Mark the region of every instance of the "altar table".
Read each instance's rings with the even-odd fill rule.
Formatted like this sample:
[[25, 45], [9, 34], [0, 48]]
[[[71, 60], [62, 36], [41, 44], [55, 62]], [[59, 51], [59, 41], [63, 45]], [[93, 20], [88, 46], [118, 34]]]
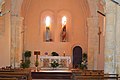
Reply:
[[40, 68], [43, 69], [53, 69], [53, 67], [51, 65], [52, 62], [55, 61], [59, 64], [61, 64], [57, 67], [56, 68], [57, 70], [61, 69], [59, 70], [64, 69], [66, 69], [64, 70], [69, 69], [71, 61], [71, 60], [70, 56], [40, 56]]

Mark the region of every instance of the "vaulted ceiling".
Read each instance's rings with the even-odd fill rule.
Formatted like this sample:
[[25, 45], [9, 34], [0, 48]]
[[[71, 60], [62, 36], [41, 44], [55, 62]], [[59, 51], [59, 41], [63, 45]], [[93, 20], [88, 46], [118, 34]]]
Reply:
[[[61, 1], [54, 0], [50, 1], [52, 0], [23, 0], [22, 11], [22, 16], [24, 16], [25, 17], [30, 10], [32, 13], [31, 7], [32, 6], [35, 4], [37, 6], [33, 8], [32, 9], [36, 8], [40, 9], [41, 4], [45, 3], [46, 1], [46, 4], [49, 3], [51, 4], [52, 2], [54, 6], [55, 4], [55, 7], [60, 7], [63, 5], [58, 5], [63, 2], [66, 3], [68, 4], [66, 5], [70, 5], [69, 2], [71, 2], [75, 3], [75, 1], [77, 5], [78, 3], [81, 11], [84, 15], [85, 16], [90, 16], [90, 11], [89, 7], [88, 0], [59, 0]], [[46, 6], [50, 6], [48, 5], [43, 5]], [[35, 11], [38, 12], [38, 10]], [[75, 6], [74, 4], [73, 6]]]

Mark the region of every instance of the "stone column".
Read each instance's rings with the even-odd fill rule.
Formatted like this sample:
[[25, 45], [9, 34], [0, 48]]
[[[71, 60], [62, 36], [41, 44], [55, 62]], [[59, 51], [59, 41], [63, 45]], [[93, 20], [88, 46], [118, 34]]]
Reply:
[[11, 0], [11, 43], [9, 44], [11, 44], [10, 48], [11, 54], [10, 55], [11, 57], [10, 62], [13, 67], [18, 67], [20, 63], [20, 60], [22, 59], [22, 55], [23, 49], [22, 51], [23, 47], [23, 29], [22, 31], [23, 27], [23, 19], [25, 18], [21, 17], [21, 8], [23, 0]]
[[23, 37], [21, 36], [23, 36], [22, 32], [24, 31], [22, 30], [23, 24], [23, 18], [21, 17], [16, 16], [12, 16], [11, 23], [11, 50], [10, 48], [11, 52], [11, 61], [10, 61], [12, 66], [14, 67], [18, 67], [20, 63], [20, 61], [22, 58], [22, 53], [23, 51], [22, 49], [23, 45], [22, 47], [23, 42], [21, 41], [23, 41]]
[[117, 72], [120, 76], [120, 6], [117, 5], [117, 11], [116, 20], [117, 18], [116, 25], [116, 74]]
[[105, 50], [104, 54], [105, 58], [104, 71], [106, 73], [116, 73], [116, 69], [115, 71], [116, 67], [115, 69], [116, 63], [115, 65], [116, 59], [115, 57], [116, 53], [116, 4], [114, 3], [110, 0], [106, 0], [106, 25], [105, 40], [105, 48], [104, 52]]

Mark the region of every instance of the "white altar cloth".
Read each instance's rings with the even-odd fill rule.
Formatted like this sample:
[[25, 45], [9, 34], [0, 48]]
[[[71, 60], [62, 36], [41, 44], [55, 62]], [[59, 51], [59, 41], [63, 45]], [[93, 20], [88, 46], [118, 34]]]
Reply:
[[69, 69], [69, 66], [71, 62], [71, 60], [70, 56], [40, 56], [40, 68], [43, 69], [53, 69], [53, 66], [52, 68], [50, 62], [51, 64], [54, 60], [55, 61], [60, 64], [58, 67], [56, 67], [57, 70], [61, 69], [59, 70], [64, 69], [62, 70], [67, 69]]

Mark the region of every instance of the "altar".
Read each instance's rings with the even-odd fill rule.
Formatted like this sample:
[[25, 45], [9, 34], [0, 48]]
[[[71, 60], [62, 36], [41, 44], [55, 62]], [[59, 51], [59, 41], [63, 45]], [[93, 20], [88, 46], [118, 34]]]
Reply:
[[70, 56], [40, 56], [40, 67], [41, 71], [43, 69], [50, 70], [54, 68], [50, 65], [52, 64], [51, 63], [55, 62], [56, 63], [60, 65], [56, 67], [55, 68], [55, 69], [60, 70], [68, 70], [70, 67], [71, 60]]

